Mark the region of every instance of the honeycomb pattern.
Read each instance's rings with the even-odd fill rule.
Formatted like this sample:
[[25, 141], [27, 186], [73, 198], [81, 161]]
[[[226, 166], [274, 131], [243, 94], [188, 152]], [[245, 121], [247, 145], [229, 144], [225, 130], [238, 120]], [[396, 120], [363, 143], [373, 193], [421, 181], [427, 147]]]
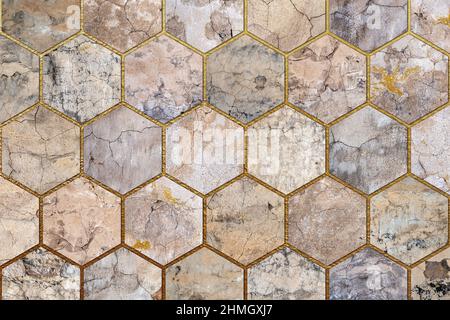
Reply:
[[449, 92], [450, 4], [448, 0], [276, 0], [164, 0], [101, 1], [97, 0], [1, 0], [0, 41], [0, 300], [158, 300], [241, 299], [258, 300], [426, 300], [449, 299], [450, 276], [449, 199], [450, 195], [449, 142], [450, 119]]

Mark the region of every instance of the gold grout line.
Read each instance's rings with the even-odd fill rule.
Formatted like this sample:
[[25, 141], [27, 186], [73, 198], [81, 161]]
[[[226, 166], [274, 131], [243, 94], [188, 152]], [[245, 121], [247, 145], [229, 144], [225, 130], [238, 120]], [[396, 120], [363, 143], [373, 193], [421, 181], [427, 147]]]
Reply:
[[370, 244], [371, 242], [371, 200], [369, 197], [365, 197], [366, 205], [366, 244]]
[[44, 216], [43, 203], [44, 199], [43, 197], [39, 197], [38, 200], [38, 211], [39, 231], [38, 236], [39, 240], [38, 241], [39, 245], [43, 245], [44, 243]]
[[412, 276], [412, 271], [410, 270], [406, 270], [407, 272], [407, 300], [412, 300], [412, 290], [411, 292], [412, 286], [411, 280]]
[[407, 0], [407, 32], [410, 33], [411, 31], [411, 0]]
[[202, 244], [206, 244], [207, 242], [207, 221], [208, 217], [207, 212], [208, 204], [207, 200], [209, 200], [205, 197], [203, 197], [202, 200]]
[[84, 276], [84, 269], [82, 266], [80, 269], [80, 285], [79, 300], [84, 300], [85, 298], [85, 294], [84, 283], [85, 285]]
[[161, 269], [161, 300], [166, 300], [166, 268], [164, 267], [162, 268]]
[[244, 268], [243, 271], [243, 300], [249, 300], [248, 289], [248, 268]]
[[290, 199], [287, 195], [284, 199], [284, 243], [287, 244], [289, 240], [289, 201]]
[[412, 136], [411, 127], [407, 127], [407, 142], [406, 140], [407, 146], [407, 173], [411, 173], [411, 168], [412, 154], [411, 150]]
[[120, 214], [121, 222], [120, 233], [121, 243], [122, 245], [125, 244], [126, 236], [126, 228], [125, 203], [125, 198], [123, 197], [121, 197], [120, 202]]
[[325, 0], [325, 31], [326, 33], [330, 33], [330, 22], [331, 16], [330, 5], [329, 0]]
[[325, 269], [325, 300], [330, 300], [330, 269], [326, 268], [328, 269]]

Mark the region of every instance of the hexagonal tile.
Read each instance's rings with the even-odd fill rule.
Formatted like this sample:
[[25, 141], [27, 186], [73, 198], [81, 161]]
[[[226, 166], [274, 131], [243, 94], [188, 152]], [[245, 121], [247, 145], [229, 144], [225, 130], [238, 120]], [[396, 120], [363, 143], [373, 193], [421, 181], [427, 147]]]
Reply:
[[167, 122], [192, 107], [200, 103], [202, 99], [203, 83], [202, 66], [202, 57], [175, 41], [165, 36], [162, 36], [133, 52], [125, 57], [125, 93], [127, 102], [131, 104], [148, 115], [162, 122]]
[[194, 248], [202, 243], [203, 223], [202, 199], [188, 190], [163, 177], [128, 197], [125, 202], [125, 211], [126, 243], [160, 263], [165, 264]]
[[448, 239], [448, 199], [420, 182], [408, 177], [376, 195], [371, 201], [371, 243], [407, 264], [411, 264], [445, 245]]
[[209, 197], [207, 201], [207, 242], [217, 249], [243, 264], [247, 264], [269, 252], [284, 243], [284, 203], [283, 198], [248, 178], [244, 177]]
[[205, 194], [225, 183], [243, 172], [243, 156], [244, 133], [243, 128], [220, 114], [205, 106], [198, 108], [179, 120], [168, 128], [166, 137], [167, 145], [167, 156], [166, 160], [167, 172], [199, 191]]
[[37, 102], [39, 94], [39, 60], [37, 56], [16, 44], [12, 41], [0, 35], [0, 86], [2, 89], [0, 92], [0, 123], [21, 112], [30, 106]]
[[441, 111], [412, 128], [411, 139], [411, 160], [412, 172], [421, 178], [432, 184], [445, 192], [450, 193], [450, 162], [450, 135], [442, 133], [450, 133], [450, 108], [448, 107]]
[[214, 0], [204, 1], [166, 0], [166, 7], [167, 31], [176, 37], [188, 43], [199, 50], [208, 51], [223, 42], [235, 36], [243, 31], [243, 16], [244, 0]]
[[407, 300], [407, 273], [405, 269], [374, 250], [367, 248], [354, 255], [330, 270], [330, 300]]
[[366, 202], [364, 198], [355, 192], [338, 183], [329, 177], [325, 177], [311, 186], [293, 196], [289, 202], [289, 242], [300, 250], [327, 264], [331, 263], [344, 256], [366, 243]]
[[210, 250], [203, 248], [166, 269], [166, 298], [169, 300], [243, 300], [243, 270]]
[[285, 248], [275, 253], [252, 267], [248, 271], [248, 298], [252, 300], [321, 300], [325, 299], [325, 273], [324, 269], [289, 249]]
[[101, 182], [120, 192], [125, 193], [160, 173], [162, 166], [162, 148], [161, 143], [162, 135], [161, 128], [152, 122], [125, 107], [120, 107], [102, 118], [87, 126], [84, 130], [84, 165], [86, 173]]
[[43, 61], [43, 97], [45, 102], [62, 112], [80, 122], [84, 122], [106, 110], [120, 101], [121, 85], [121, 68], [120, 57], [107, 49], [84, 36], [80, 36], [44, 56]]
[[449, 266], [450, 262], [450, 248], [433, 257], [428, 259], [424, 262], [412, 269], [411, 278], [411, 292], [413, 300], [449, 300], [450, 296], [450, 270]]
[[84, 298], [87, 300], [150, 300], [161, 299], [161, 287], [162, 277], [160, 269], [124, 248], [121, 248], [96, 262], [85, 269], [84, 274]]
[[434, 109], [448, 102], [448, 57], [412, 36], [406, 36], [374, 55], [371, 59], [371, 99], [375, 104], [407, 122], [412, 122], [428, 113]]
[[424, 38], [450, 52], [450, 44], [448, 40], [450, 37], [450, 30], [449, 26], [450, 16], [450, 4], [448, 0], [411, 0], [411, 30]]
[[325, 1], [321, 0], [279, 0], [275, 1], [257, 0], [249, 0], [248, 7], [248, 30], [252, 33], [276, 47], [284, 51], [289, 51], [302, 44], [312, 38], [325, 31]]
[[42, 52], [62, 41], [79, 31], [80, 27], [80, 0], [2, 0], [2, 31], [14, 37], [35, 49]]
[[284, 60], [281, 55], [259, 43], [248, 36], [243, 36], [220, 49], [209, 56], [207, 62], [207, 87], [208, 101], [215, 106], [241, 121], [246, 122], [250, 121], [282, 102], [284, 97]]
[[39, 241], [39, 202], [37, 198], [4, 179], [0, 177], [0, 248], [0, 265], [29, 249]]
[[77, 126], [45, 108], [38, 106], [6, 125], [3, 129], [2, 154], [2, 170], [4, 174], [22, 183], [28, 187], [40, 193], [45, 192], [80, 172], [80, 130]]
[[249, 163], [248, 172], [284, 193], [288, 193], [312, 180], [325, 172], [325, 130], [322, 126], [303, 115], [288, 107], [284, 107], [262, 119], [248, 129], [249, 142], [248, 151]]
[[407, 31], [407, 0], [385, 0], [375, 2], [371, 0], [356, 0], [352, 1], [344, 0], [330, 0], [330, 27], [331, 31], [343, 39], [365, 51], [372, 51], [398, 36]]
[[80, 264], [84, 264], [120, 243], [121, 216], [120, 211], [120, 199], [106, 190], [84, 178], [78, 178], [43, 199], [43, 221], [44, 243]]
[[308, 46], [293, 53], [289, 58], [289, 101], [323, 121], [330, 122], [365, 102], [366, 98], [366, 57], [330, 36], [326, 35]]
[[80, 272], [79, 268], [65, 261], [59, 257], [43, 249], [37, 249], [29, 254], [3, 269], [2, 276], [2, 295], [4, 300], [75, 300], [79, 299], [80, 291]]
[[407, 169], [407, 129], [390, 118], [369, 107], [367, 107], [351, 115], [332, 127], [330, 131], [330, 172], [334, 175], [366, 193], [371, 193], [406, 173]]
[[161, 0], [136, 0], [130, 1], [124, 0], [114, 1], [92, 0], [84, 0], [84, 31], [117, 49], [123, 52], [135, 46], [161, 31], [162, 27], [162, 15]]

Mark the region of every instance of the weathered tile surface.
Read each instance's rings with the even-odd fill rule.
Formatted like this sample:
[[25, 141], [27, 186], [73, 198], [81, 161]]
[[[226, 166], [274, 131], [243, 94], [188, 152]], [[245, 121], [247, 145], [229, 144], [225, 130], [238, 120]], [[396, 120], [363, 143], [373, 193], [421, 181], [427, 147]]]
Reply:
[[21, 112], [38, 101], [39, 90], [39, 60], [37, 56], [16, 44], [12, 41], [0, 35], [0, 123]]
[[123, 52], [140, 43], [161, 31], [162, 27], [162, 13], [161, 0], [84, 0], [84, 31], [117, 49]]
[[383, 0], [379, 1], [365, 0], [330, 0], [330, 27], [331, 31], [345, 40], [361, 49], [369, 52], [379, 47], [403, 33], [407, 31], [407, 0]]
[[43, 209], [44, 243], [54, 249], [78, 263], [84, 264], [120, 243], [120, 229], [121, 225], [120, 208], [120, 199], [104, 189], [83, 178], [78, 178], [46, 197], [43, 202]]
[[289, 51], [302, 44], [311, 38], [325, 31], [325, 1], [321, 0], [279, 0], [275, 1], [259, 0], [249, 0], [248, 5], [248, 27], [249, 31], [276, 47], [284, 51]]
[[21, 189], [5, 179], [0, 178], [0, 265], [6, 262], [30, 248], [38, 242], [39, 224], [38, 212], [39, 208], [38, 198]]
[[84, 129], [84, 164], [85, 172], [99, 181], [122, 193], [125, 193], [143, 183], [161, 172], [162, 161], [161, 128], [155, 124], [127, 108], [120, 107], [102, 118], [92, 123]]
[[160, 269], [140, 257], [125, 249], [121, 248], [98, 261], [84, 270], [84, 296], [86, 300], [159, 300], [161, 297], [161, 284], [162, 278]]
[[289, 202], [289, 242], [300, 250], [327, 264], [331, 263], [351, 252], [366, 243], [366, 201], [362, 196], [329, 178], [325, 177], [292, 197]]
[[330, 172], [334, 175], [366, 193], [371, 193], [406, 173], [407, 151], [407, 135], [406, 128], [385, 115], [371, 108], [367, 107], [351, 115], [332, 127], [330, 131]]
[[166, 137], [167, 145], [167, 153], [166, 164], [168, 173], [204, 194], [209, 192], [242, 173], [243, 169], [244, 135], [243, 128], [233, 122], [222, 115], [204, 105], [174, 123], [168, 128]]
[[125, 58], [125, 89], [126, 101], [148, 115], [162, 122], [166, 122], [179, 115], [188, 109], [200, 103], [202, 98], [202, 60], [201, 56], [166, 36], [162, 36], [135, 51]]
[[79, 173], [80, 169], [80, 129], [74, 124], [43, 107], [38, 106], [8, 124], [3, 128], [2, 155], [2, 170], [4, 174], [22, 183], [37, 192], [43, 193]]
[[365, 102], [366, 98], [366, 57], [328, 35], [315, 41], [306, 47], [295, 52], [289, 57], [289, 101], [325, 122], [330, 122]]
[[278, 190], [288, 193], [312, 180], [325, 172], [325, 129], [320, 125], [294, 110], [288, 107], [283, 107], [250, 127], [248, 134], [249, 138], [249, 173], [264, 181]]
[[245, 177], [233, 183], [222, 190], [212, 195], [207, 201], [207, 242], [217, 249], [242, 263], [247, 264], [269, 252], [283, 243], [284, 233], [284, 211], [283, 198], [250, 179]]
[[165, 264], [201, 244], [203, 223], [202, 199], [188, 190], [166, 178], [162, 177], [127, 198], [125, 204], [126, 219], [125, 223], [126, 231], [126, 243], [158, 262]]
[[407, 274], [405, 269], [395, 263], [379, 253], [369, 248], [361, 251], [354, 255], [330, 270], [330, 300], [407, 300]]
[[80, 36], [44, 56], [43, 73], [43, 97], [45, 102], [79, 122], [84, 122], [88, 120], [118, 103], [120, 99], [121, 73], [120, 57], [84, 36]]
[[324, 269], [289, 249], [285, 248], [275, 253], [249, 269], [248, 274], [248, 298], [258, 300], [323, 300], [325, 297], [325, 273]]
[[207, 59], [207, 93], [209, 102], [242, 122], [247, 122], [252, 120], [283, 101], [284, 75], [284, 60], [281, 55], [257, 42], [248, 36], [243, 36], [215, 52]]
[[448, 57], [430, 46], [411, 36], [406, 36], [374, 55], [371, 59], [371, 99], [375, 104], [407, 122], [411, 122], [423, 116], [448, 101]]
[[242, 32], [243, 28], [243, 16], [244, 0], [210, 0], [206, 1], [190, 0], [166, 0], [166, 14], [167, 24], [166, 28], [168, 32], [198, 49], [204, 51], [208, 51], [223, 42]]
[[445, 133], [450, 133], [450, 108], [448, 107], [441, 111], [412, 128], [411, 141], [411, 158], [412, 172], [445, 192], [450, 193], [450, 147], [450, 135]]
[[210, 250], [204, 248], [200, 250], [169, 267], [166, 272], [166, 298], [170, 300], [243, 300], [243, 270]]
[[43, 249], [37, 249], [2, 270], [2, 291], [4, 300], [75, 300], [79, 299], [80, 291], [80, 271], [78, 267], [68, 263], [59, 257]]
[[411, 264], [445, 245], [448, 239], [448, 199], [425, 185], [411, 178], [406, 178], [378, 194], [371, 201], [371, 243], [407, 264]]
[[44, 51], [69, 37], [79, 31], [80, 27], [80, 0], [2, 0], [2, 28], [4, 32], [12, 36], [36, 50], [40, 51]]

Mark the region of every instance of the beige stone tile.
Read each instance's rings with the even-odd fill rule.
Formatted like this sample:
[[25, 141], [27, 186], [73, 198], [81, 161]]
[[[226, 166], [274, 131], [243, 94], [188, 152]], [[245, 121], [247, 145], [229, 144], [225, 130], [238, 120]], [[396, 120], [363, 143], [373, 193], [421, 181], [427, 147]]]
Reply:
[[158, 262], [165, 264], [201, 244], [203, 231], [203, 222], [202, 199], [188, 190], [163, 177], [128, 197], [125, 202], [125, 209], [126, 219], [125, 223], [126, 233], [126, 243]]
[[445, 245], [448, 239], [448, 199], [420, 182], [408, 177], [376, 195], [371, 201], [371, 243], [408, 265], [413, 263]]
[[120, 213], [120, 199], [114, 195], [84, 178], [78, 178], [43, 199], [43, 235], [45, 244], [78, 263], [83, 264], [102, 254], [120, 243], [121, 218]]
[[251, 126], [248, 132], [249, 140], [248, 154], [249, 160], [249, 173], [262, 180], [278, 190], [288, 193], [316, 178], [325, 172], [325, 129], [320, 125], [294, 110], [286, 106]]
[[303, 252], [325, 263], [330, 264], [366, 243], [366, 200], [361, 196], [330, 178], [326, 177], [293, 196], [289, 202], [289, 242]]
[[166, 272], [166, 298], [170, 300], [243, 300], [243, 270], [210, 250], [204, 248], [200, 250], [169, 267]]
[[275, 1], [259, 0], [249, 0], [248, 5], [248, 27], [249, 31], [274, 46], [284, 51], [289, 51], [302, 44], [312, 38], [325, 31], [325, 0], [279, 0]]
[[5, 175], [20, 182], [39, 193], [45, 192], [80, 172], [80, 131], [77, 126], [45, 108], [38, 106], [6, 125], [3, 129], [2, 154], [2, 170]]
[[201, 102], [203, 81], [202, 68], [202, 57], [188, 48], [165, 36], [161, 36], [130, 54], [125, 59], [125, 89], [126, 101], [148, 115], [162, 122], [167, 122], [182, 113]]
[[284, 237], [284, 203], [283, 198], [248, 178], [244, 177], [209, 197], [207, 201], [207, 242], [217, 249], [243, 264], [247, 264], [253, 261], [274, 249], [283, 243]]
[[249, 269], [248, 274], [248, 298], [252, 300], [325, 300], [325, 270], [317, 265], [289, 249], [285, 248], [275, 253]]

